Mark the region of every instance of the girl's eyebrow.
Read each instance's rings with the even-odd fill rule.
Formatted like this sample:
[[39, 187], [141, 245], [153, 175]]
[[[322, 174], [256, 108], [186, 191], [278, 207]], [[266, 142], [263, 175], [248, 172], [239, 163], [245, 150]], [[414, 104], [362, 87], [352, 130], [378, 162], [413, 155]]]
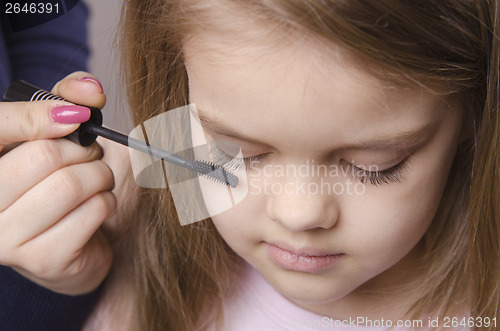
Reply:
[[386, 137], [373, 139], [367, 142], [356, 144], [352, 144], [342, 147], [346, 149], [376, 150], [383, 149], [399, 149], [408, 148], [412, 146], [415, 146], [427, 140], [434, 131], [439, 123], [439, 121], [431, 121], [419, 128], [407, 131], [401, 131], [388, 134]]
[[[341, 147], [341, 149], [371, 150], [392, 149], [403, 149], [418, 145], [426, 140], [435, 129], [439, 122], [440, 121], [431, 121], [419, 128], [413, 130], [396, 132], [390, 134], [385, 137], [371, 139], [370, 141], [350, 144]], [[218, 121], [205, 116], [198, 109], [198, 113], [193, 113], [193, 116], [201, 122], [202, 126], [218, 134], [244, 142], [256, 145], [269, 145], [253, 138], [234, 131], [229, 128]]]
[[255, 139], [241, 134], [237, 132], [233, 131], [226, 126], [219, 122], [215, 120], [205, 116], [198, 108], [198, 113], [192, 113], [194, 117], [199, 120], [203, 128], [207, 128], [211, 131], [221, 135], [251, 144], [258, 145], [268, 145]]

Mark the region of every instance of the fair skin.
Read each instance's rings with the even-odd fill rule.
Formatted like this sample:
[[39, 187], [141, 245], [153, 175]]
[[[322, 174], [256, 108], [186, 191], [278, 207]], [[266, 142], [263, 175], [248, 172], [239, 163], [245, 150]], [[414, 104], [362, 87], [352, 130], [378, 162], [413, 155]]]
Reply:
[[[196, 104], [207, 137], [211, 140], [224, 140], [240, 144], [244, 157], [263, 156], [247, 173], [249, 194], [244, 200], [233, 208], [212, 218], [219, 232], [232, 249], [253, 266], [283, 295], [301, 307], [325, 316], [341, 319], [357, 316], [398, 319], [409, 306], [408, 293], [398, 296], [394, 290], [418, 276], [416, 260], [421, 256], [420, 240], [429, 226], [438, 206], [461, 133], [462, 124], [460, 104], [455, 100], [434, 96], [418, 88], [406, 88], [378, 80], [364, 70], [362, 65], [340, 47], [298, 38], [278, 43], [274, 40], [242, 43], [236, 37], [227, 38], [223, 32], [203, 32], [186, 41], [184, 49], [190, 85], [190, 102]], [[397, 180], [377, 185], [365, 181], [363, 194], [310, 194], [299, 187], [311, 188], [314, 183], [347, 188], [347, 183], [359, 183], [359, 179], [340, 175], [323, 177], [282, 175], [264, 176], [263, 170], [310, 164], [320, 164], [345, 169], [351, 165], [365, 169], [373, 167], [383, 171], [406, 161]], [[265, 181], [278, 190], [264, 195]]]
[[[109, 271], [112, 261], [112, 252], [107, 240], [99, 229], [104, 221], [113, 214], [116, 207], [116, 199], [112, 191], [114, 184], [113, 174], [107, 164], [102, 161], [102, 150], [96, 143], [89, 147], [82, 147], [66, 139], [55, 139], [66, 135], [77, 129], [79, 124], [64, 124], [56, 122], [50, 113], [55, 109], [70, 103], [61, 101], [38, 101], [34, 102], [0, 103], [0, 204], [0, 264], [10, 266], [29, 279], [55, 292], [73, 295], [88, 293], [98, 287]], [[53, 92], [73, 102], [101, 108], [105, 105], [105, 97], [99, 83], [87, 72], [75, 72], [57, 84]]]
[[[257, 194], [251, 189], [245, 200], [229, 211], [213, 218], [218, 231], [236, 252], [260, 271], [269, 282], [294, 303], [319, 314], [340, 318], [359, 316], [397, 318], [403, 310], [373, 310], [395, 297], [387, 295], [370, 295], [405, 283], [416, 272], [411, 263], [420, 253], [418, 242], [426, 230], [437, 207], [460, 135], [461, 121], [459, 108], [452, 101], [432, 96], [418, 89], [402, 89], [379, 81], [365, 72], [340, 49], [335, 49], [336, 57], [317, 57], [326, 50], [321, 45], [293, 43], [277, 50], [270, 44], [231, 45], [242, 50], [237, 56], [224, 52], [217, 36], [204, 34], [185, 48], [190, 81], [190, 99], [198, 105], [199, 113], [219, 126], [205, 125], [206, 132], [213, 140], [229, 140], [242, 146], [245, 157], [266, 154], [254, 170], [248, 172], [249, 179], [265, 180], [290, 188], [297, 184], [294, 178], [283, 176], [262, 179], [257, 170], [266, 165], [303, 165], [307, 159], [322, 164], [345, 166], [347, 161], [361, 168], [373, 165], [382, 170], [392, 167], [409, 156], [401, 181], [376, 186], [366, 183], [366, 190], [362, 195], [317, 194], [307, 197], [300, 194]], [[61, 137], [74, 130], [76, 125], [55, 125], [47, 115], [56, 103], [44, 102], [33, 105], [2, 105], [0, 145], [5, 145], [0, 163], [4, 180], [12, 177], [23, 165], [31, 168], [22, 172], [33, 176], [18, 177], [15, 187], [23, 187], [24, 191], [2, 190], [12, 196], [2, 197], [0, 226], [15, 229], [3, 232], [1, 264], [12, 265], [25, 276], [49, 289], [68, 294], [86, 293], [98, 286], [107, 274], [111, 264], [111, 252], [107, 242], [98, 229], [116, 208], [113, 175], [103, 161], [98, 147], [83, 148], [64, 140], [50, 140], [50, 149], [39, 150], [40, 140]], [[298, 271], [275, 260], [270, 252], [270, 244], [304, 255], [308, 252], [339, 254], [336, 264], [318, 270]], [[76, 73], [59, 84], [53, 91], [77, 103], [101, 107], [106, 99], [96, 86], [77, 80], [90, 74]], [[82, 183], [78, 195], [62, 193], [55, 198], [51, 183], [66, 175], [68, 193]], [[32, 211], [42, 222], [18, 222], [25, 211]], [[296, 255], [302, 269], [313, 269], [319, 264]], [[376, 141], [386, 141], [390, 138], [399, 144], [377, 148], [365, 146]], [[356, 178], [326, 177], [330, 183], [357, 183]], [[104, 148], [111, 164], [124, 156], [112, 153], [115, 147]], [[29, 154], [34, 161], [43, 157], [57, 161], [40, 168], [40, 162], [25, 161]], [[421, 131], [412, 140], [395, 138], [405, 132]], [[110, 315], [97, 313], [89, 322], [110, 319]], [[319, 178], [301, 178], [299, 184], [313, 182]], [[234, 133], [250, 138], [251, 142], [234, 137]], [[11, 143], [28, 141], [10, 150]], [[33, 117], [33, 111], [38, 116], [36, 121], [25, 120]], [[53, 250], [54, 241], [63, 249]], [[49, 207], [33, 210], [34, 205]], [[105, 312], [107, 307], [101, 306], [98, 312]]]

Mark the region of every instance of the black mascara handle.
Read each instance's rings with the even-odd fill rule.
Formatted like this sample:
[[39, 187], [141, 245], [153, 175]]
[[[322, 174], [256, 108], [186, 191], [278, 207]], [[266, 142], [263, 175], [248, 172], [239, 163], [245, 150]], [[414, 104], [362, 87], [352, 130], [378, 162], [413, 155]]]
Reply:
[[[5, 102], [29, 101], [52, 100], [66, 100], [49, 92], [28, 83], [22, 80], [17, 80], [10, 85], [4, 95], [3, 100]], [[83, 146], [90, 146], [96, 139], [98, 135], [92, 132], [91, 128], [96, 127], [101, 127], [103, 120], [102, 113], [100, 109], [83, 105], [81, 105], [90, 109], [91, 113], [90, 119], [86, 122], [82, 123], [77, 130], [65, 137], [66, 138], [74, 142]]]

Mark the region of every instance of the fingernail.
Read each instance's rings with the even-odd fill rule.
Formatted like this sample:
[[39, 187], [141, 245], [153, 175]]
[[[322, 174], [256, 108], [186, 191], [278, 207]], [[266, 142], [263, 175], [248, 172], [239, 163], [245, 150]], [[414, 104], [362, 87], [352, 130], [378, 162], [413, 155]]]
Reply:
[[50, 113], [52, 118], [54, 122], [65, 124], [74, 124], [81, 123], [85, 122], [89, 120], [91, 114], [90, 109], [82, 106], [74, 105], [66, 105], [51, 109]]
[[94, 78], [90, 77], [83, 77], [85, 78], [81, 78], [80, 81], [83, 81], [92, 83], [98, 86], [100, 93], [103, 93], [103, 88], [100, 82]]

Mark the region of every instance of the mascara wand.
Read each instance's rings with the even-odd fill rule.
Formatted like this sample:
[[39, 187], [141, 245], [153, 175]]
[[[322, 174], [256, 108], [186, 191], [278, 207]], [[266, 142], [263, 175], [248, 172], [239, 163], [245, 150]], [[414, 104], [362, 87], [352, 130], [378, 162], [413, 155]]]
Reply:
[[[190, 160], [156, 147], [150, 146], [143, 142], [107, 128], [101, 126], [103, 121], [101, 110], [97, 108], [85, 106], [91, 110], [91, 114], [90, 119], [86, 122], [82, 123], [76, 131], [65, 137], [78, 144], [85, 146], [89, 146], [95, 141], [98, 136], [108, 139], [158, 158], [170, 163], [174, 164], [205, 176], [213, 180], [230, 186], [234, 188], [238, 185], [239, 178], [222, 167], [206, 161]], [[61, 100], [66, 100], [61, 97], [52, 94], [46, 91], [21, 80], [12, 83], [7, 90], [4, 96], [3, 101], [11, 102], [18, 101]]]

